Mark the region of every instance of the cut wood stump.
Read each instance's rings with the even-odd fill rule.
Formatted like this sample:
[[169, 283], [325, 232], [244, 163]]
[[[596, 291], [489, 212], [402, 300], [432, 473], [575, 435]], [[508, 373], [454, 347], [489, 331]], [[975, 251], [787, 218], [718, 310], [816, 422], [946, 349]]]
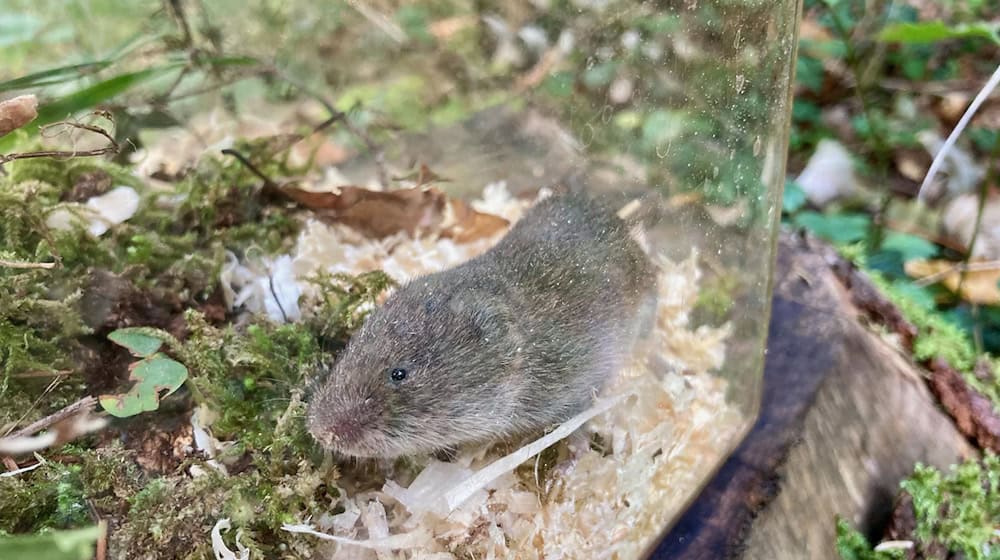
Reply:
[[838, 278], [833, 267], [843, 264], [829, 246], [784, 232], [780, 239], [764, 378], [764, 395], [760, 416], [754, 428], [652, 554], [654, 559], [713, 560], [729, 558], [837, 560], [835, 545], [835, 516], [841, 516], [876, 538], [889, 518], [900, 481], [910, 474], [916, 461], [943, 468], [977, 453], [929, 393], [924, 378], [925, 372], [911, 361], [900, 336], [866, 324], [867, 314], [855, 306], [856, 299]]

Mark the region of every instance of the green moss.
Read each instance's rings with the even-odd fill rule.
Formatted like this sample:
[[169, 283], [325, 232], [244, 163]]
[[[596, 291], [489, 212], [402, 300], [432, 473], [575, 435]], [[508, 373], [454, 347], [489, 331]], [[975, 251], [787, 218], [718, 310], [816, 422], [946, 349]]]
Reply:
[[1000, 536], [996, 531], [1000, 518], [1000, 456], [987, 452], [981, 463], [977, 461], [969, 461], [955, 467], [947, 474], [930, 467], [918, 465], [912, 477], [901, 484], [902, 488], [912, 496], [917, 522], [916, 536], [924, 547], [932, 543], [942, 543], [950, 552], [959, 553], [968, 560], [987, 560], [996, 557], [996, 551], [1000, 549]]
[[904, 558], [902, 551], [874, 551], [871, 545], [863, 535], [856, 530], [845, 520], [838, 517], [836, 524], [836, 545], [838, 553], [843, 560], [892, 560]]
[[918, 333], [914, 341], [913, 350], [915, 359], [922, 361], [937, 357], [943, 359], [960, 372], [969, 384], [992, 400], [996, 409], [1000, 410], [1000, 380], [995, 376], [989, 380], [981, 379], [973, 373], [977, 358], [973, 344], [966, 333], [960, 328], [946, 319], [939, 313], [923, 304], [908, 291], [910, 282], [899, 284], [890, 282], [882, 275], [874, 271], [866, 271], [877, 288], [899, 308], [904, 317], [918, 328]]
[[275, 477], [255, 468], [233, 476], [224, 476], [207, 466], [204, 474], [194, 478], [176, 477], [156, 479], [133, 497], [127, 521], [112, 536], [112, 550], [119, 557], [126, 557], [131, 550], [157, 550], [163, 557], [180, 558], [211, 558], [210, 531], [219, 519], [229, 518], [234, 527], [243, 530], [240, 542], [251, 549], [253, 557], [307, 557], [315, 544], [306, 539], [279, 530], [283, 523], [302, 522], [310, 517], [317, 517], [333, 509], [339, 496], [335, 483], [336, 471], [331, 468], [314, 469], [306, 463], [299, 463], [291, 472]]
[[75, 457], [76, 463], [64, 464], [50, 461], [38, 468], [15, 477], [0, 478], [0, 530], [9, 533], [33, 533], [48, 529], [66, 529], [92, 525], [91, 507], [103, 514], [120, 512], [120, 504], [125, 497], [137, 491], [141, 484], [141, 476], [133, 461], [133, 456], [116, 443], [99, 449], [82, 449], [70, 446], [62, 450], [64, 455]]
[[[971, 460], [954, 467], [947, 473], [919, 464], [912, 475], [901, 483], [901, 488], [911, 496], [917, 527], [912, 537], [918, 557], [923, 557], [931, 549], [940, 551], [942, 547], [951, 555], [957, 555], [968, 560], [989, 560], [997, 558], [996, 551], [1000, 549], [1000, 535], [995, 531], [1000, 519], [1000, 457], [988, 451], [982, 461]], [[879, 560], [900, 557], [874, 551], [869, 543], [845, 521], [837, 520], [837, 546], [841, 557], [846, 560]]]
[[695, 307], [696, 312], [704, 315], [707, 323], [718, 324], [724, 321], [734, 304], [733, 294], [738, 287], [738, 283], [735, 276], [713, 276], [706, 281], [699, 292]]
[[315, 309], [310, 315], [308, 323], [319, 336], [325, 339], [341, 339], [360, 326], [366, 315], [365, 310], [374, 305], [377, 296], [395, 284], [391, 277], [380, 271], [374, 271], [355, 276], [340, 274], [333, 275], [322, 271], [306, 280], [319, 287], [320, 301], [312, 303]]

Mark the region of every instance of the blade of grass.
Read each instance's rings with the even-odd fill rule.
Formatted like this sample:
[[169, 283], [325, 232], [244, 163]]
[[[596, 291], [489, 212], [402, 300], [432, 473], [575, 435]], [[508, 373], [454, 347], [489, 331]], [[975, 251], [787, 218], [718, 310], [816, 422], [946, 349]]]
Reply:
[[[38, 117], [29, 125], [22, 129], [34, 135], [41, 127], [93, 108], [104, 103], [146, 81], [182, 67], [184, 62], [173, 62], [139, 71], [119, 75], [100, 82], [43, 105], [38, 109]], [[0, 139], [0, 154], [11, 150], [16, 135], [10, 135]]]
[[6, 81], [0, 83], [0, 94], [9, 91], [41, 87], [61, 83], [97, 72], [111, 65], [115, 61], [109, 59], [70, 65], [49, 69]]
[[41, 71], [9, 80], [0, 83], [0, 93], [16, 90], [31, 89], [72, 81], [100, 71], [110, 66], [143, 45], [160, 38], [156, 35], [152, 35], [142, 32], [138, 32], [129, 38], [102, 59], [62, 66]]
[[65, 118], [73, 114], [93, 108], [127, 91], [145, 81], [182, 67], [183, 63], [169, 63], [164, 65], [133, 72], [118, 75], [77, 91], [40, 107], [38, 116], [33, 126], [39, 127]]

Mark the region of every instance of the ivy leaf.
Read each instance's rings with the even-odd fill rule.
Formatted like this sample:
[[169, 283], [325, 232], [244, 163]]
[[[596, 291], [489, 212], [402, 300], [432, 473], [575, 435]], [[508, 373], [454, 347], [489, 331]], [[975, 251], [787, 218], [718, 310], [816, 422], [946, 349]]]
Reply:
[[782, 200], [783, 211], [788, 214], [794, 213], [801, 209], [806, 204], [807, 200], [805, 193], [798, 184], [793, 181], [786, 181], [783, 193], [783, 202]]
[[984, 38], [996, 44], [1000, 44], [996, 25], [986, 22], [980, 22], [950, 26], [941, 21], [930, 21], [915, 23], [899, 23], [886, 26], [879, 34], [879, 40], [885, 42], [895, 42], [907, 44], [925, 44], [960, 38]]
[[130, 379], [138, 382], [127, 393], [115, 395], [102, 395], [99, 400], [102, 407], [110, 414], [117, 417], [128, 417], [147, 411], [152, 411], [158, 408], [160, 399], [174, 393], [188, 377], [188, 371], [185, 366], [161, 354], [157, 354], [133, 364]]
[[842, 214], [832, 214], [826, 215], [811, 211], [803, 211], [794, 216], [793, 221], [795, 225], [809, 230], [819, 237], [834, 243], [852, 243], [865, 239], [872, 220], [867, 215], [850, 213]]
[[937, 245], [925, 239], [913, 235], [897, 232], [891, 232], [886, 235], [881, 247], [883, 250], [900, 252], [903, 262], [918, 259], [927, 259], [936, 256], [940, 250]]
[[148, 357], [155, 353], [162, 345], [164, 341], [148, 335], [135, 328], [123, 328], [114, 331], [108, 335], [108, 339], [117, 344], [126, 348], [134, 355], [138, 357]]
[[34, 560], [90, 560], [93, 556], [94, 545], [101, 534], [97, 526], [81, 529], [62, 531], [53, 531], [32, 535], [22, 535], [0, 536], [0, 558], [30, 558]]

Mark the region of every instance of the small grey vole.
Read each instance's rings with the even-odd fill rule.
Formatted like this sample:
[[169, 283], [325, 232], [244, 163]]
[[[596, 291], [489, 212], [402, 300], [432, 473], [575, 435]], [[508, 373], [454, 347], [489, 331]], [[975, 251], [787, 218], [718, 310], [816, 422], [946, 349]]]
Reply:
[[350, 456], [388, 458], [452, 448], [468, 443], [493, 441], [538, 430], [559, 423], [588, 407], [607, 379], [622, 366], [636, 333], [640, 308], [655, 292], [654, 265], [629, 233], [629, 225], [615, 214], [615, 208], [577, 192], [548, 197], [527, 211], [495, 247], [460, 266], [414, 279], [398, 289], [367, 319], [312, 395], [307, 417], [308, 430], [325, 447]]

